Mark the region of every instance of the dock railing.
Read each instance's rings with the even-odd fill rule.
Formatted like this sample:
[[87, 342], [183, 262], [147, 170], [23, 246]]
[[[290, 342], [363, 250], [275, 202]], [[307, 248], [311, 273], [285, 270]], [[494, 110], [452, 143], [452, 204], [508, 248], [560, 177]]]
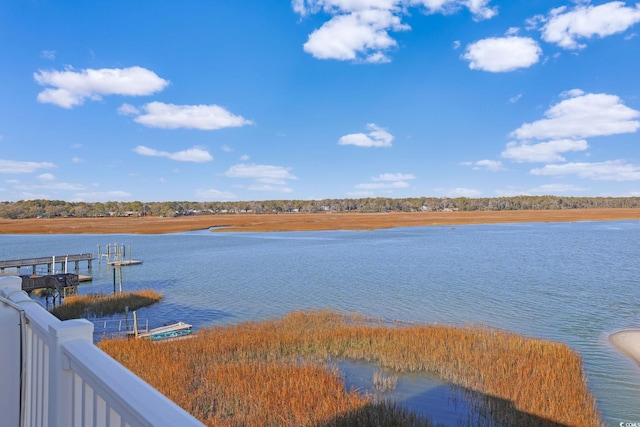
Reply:
[[85, 319], [60, 321], [48, 312], [38, 303], [21, 290], [21, 278], [11, 277], [0, 277], [0, 368], [0, 414], [3, 426], [20, 427], [70, 427], [203, 426], [200, 422], [162, 394], [121, 365], [92, 343], [93, 324]]

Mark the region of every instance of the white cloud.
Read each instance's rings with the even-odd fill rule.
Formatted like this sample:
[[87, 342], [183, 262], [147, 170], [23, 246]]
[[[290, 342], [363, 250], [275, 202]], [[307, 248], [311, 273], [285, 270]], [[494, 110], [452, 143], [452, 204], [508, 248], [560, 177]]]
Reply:
[[476, 20], [491, 18], [497, 13], [496, 9], [488, 6], [490, 0], [292, 0], [292, 9], [302, 17], [320, 12], [329, 15], [331, 19], [312, 32], [303, 47], [306, 52], [319, 59], [329, 59], [384, 63], [390, 61], [388, 50], [397, 47], [397, 41], [390, 36], [389, 32], [407, 31], [411, 28], [402, 22], [402, 16], [409, 14], [409, 8], [416, 8], [427, 14], [437, 13], [448, 14], [453, 13], [462, 8], [468, 8]]
[[312, 13], [317, 13], [321, 11], [330, 14], [346, 13], [358, 11], [374, 9], [391, 10], [396, 8], [401, 1], [397, 0], [293, 0], [292, 4], [294, 11], [302, 16]]
[[502, 162], [493, 160], [483, 159], [485, 160], [481, 160], [474, 162], [464, 162], [461, 164], [468, 166], [472, 166], [473, 170], [486, 170], [495, 172], [496, 171], [500, 171], [505, 169], [503, 166]]
[[73, 157], [71, 160], [73, 164], [82, 163], [84, 160], [81, 158], [77, 157]]
[[140, 111], [134, 106], [130, 104], [126, 103], [123, 103], [118, 109], [118, 114], [123, 115], [136, 115], [140, 114]]
[[156, 127], [168, 129], [187, 128], [205, 130], [214, 130], [229, 127], [238, 127], [246, 125], [253, 124], [253, 122], [242, 117], [231, 113], [222, 107], [214, 104], [208, 105], [180, 105], [168, 104], [160, 102], [151, 102], [143, 107], [145, 114], [140, 115], [133, 120], [139, 123], [151, 127]]
[[553, 106], [543, 114], [547, 118], [530, 123], [526, 123], [510, 134], [520, 140], [541, 139], [582, 138], [636, 132], [640, 127], [640, 112], [625, 106], [618, 96], [606, 94], [586, 94], [579, 90], [573, 90], [566, 93], [568, 98]]
[[396, 181], [392, 182], [387, 182], [365, 183], [356, 185], [357, 189], [367, 190], [386, 189], [398, 189], [405, 188], [409, 187], [409, 183], [402, 181]]
[[341, 137], [338, 142], [339, 145], [353, 145], [361, 147], [390, 147], [394, 138], [389, 132], [373, 123], [367, 124], [367, 129], [371, 131], [367, 134], [360, 133], [354, 134], [349, 134]]
[[389, 57], [384, 53], [391, 48], [397, 46], [397, 42], [389, 36], [388, 31], [400, 31], [407, 30], [408, 26], [402, 24], [399, 18], [387, 10], [375, 9], [370, 9], [342, 15], [337, 15], [312, 33], [303, 47], [304, 51], [319, 59], [356, 60], [375, 63], [389, 62]]
[[50, 60], [54, 60], [56, 57], [56, 52], [53, 50], [43, 50], [40, 55], [42, 58]]
[[361, 198], [374, 197], [375, 193], [371, 191], [348, 191], [350, 192], [346, 192], [346, 196], [352, 198]]
[[372, 177], [373, 182], [374, 181], [398, 181], [411, 180], [416, 178], [413, 174], [393, 173], [384, 173], [376, 177]]
[[64, 71], [40, 71], [34, 74], [34, 78], [39, 85], [46, 86], [52, 86], [39, 93], [37, 98], [40, 103], [50, 103], [65, 108], [71, 108], [81, 104], [88, 98], [94, 100], [100, 100], [103, 95], [117, 95], [134, 96], [149, 95], [162, 90], [170, 83], [166, 80], [162, 79], [153, 72], [144, 68], [135, 66], [130, 68], [118, 69], [87, 69], [77, 72], [72, 69], [68, 69]]
[[583, 140], [563, 139], [534, 144], [511, 142], [508, 143], [505, 150], [501, 154], [502, 157], [518, 163], [531, 162], [561, 162], [566, 160], [559, 154], [571, 151], [583, 151], [589, 148], [587, 141]]
[[248, 178], [261, 180], [263, 182], [283, 182], [288, 179], [298, 179], [288, 171], [291, 169], [286, 167], [268, 165], [248, 164], [238, 164], [229, 168], [225, 174], [226, 176], [234, 178]]
[[74, 196], [74, 201], [95, 202], [120, 201], [124, 201], [131, 198], [132, 194], [124, 191], [114, 190], [115, 191], [97, 192], [92, 192], [76, 193]]
[[201, 200], [211, 201], [226, 200], [230, 200], [238, 198], [234, 193], [230, 192], [222, 191], [214, 189], [200, 189], [196, 191], [196, 196]]
[[40, 169], [54, 168], [56, 166], [52, 163], [48, 162], [28, 162], [8, 160], [0, 159], [0, 173], [10, 174], [27, 173], [32, 173]]
[[212, 161], [213, 157], [204, 149], [197, 147], [193, 147], [185, 150], [172, 153], [164, 151], [160, 151], [144, 146], [138, 146], [133, 149], [133, 151], [141, 155], [156, 157], [163, 157], [178, 161], [184, 161], [200, 163]]
[[493, 17], [498, 11], [494, 8], [489, 7], [490, 0], [292, 0], [292, 6], [294, 11], [302, 16], [312, 13], [324, 12], [328, 14], [335, 14], [374, 9], [393, 10], [399, 12], [405, 11], [410, 7], [414, 7], [423, 8], [422, 11], [429, 14], [439, 13], [446, 14], [454, 13], [463, 8], [468, 8], [470, 12], [480, 19]]
[[554, 43], [565, 49], [581, 49], [586, 46], [578, 42], [579, 39], [588, 39], [596, 36], [601, 38], [623, 32], [640, 21], [640, 2], [635, 7], [627, 7], [623, 1], [614, 1], [596, 6], [588, 5], [578, 5], [572, 10], [568, 10], [566, 6], [559, 7], [551, 10], [548, 17], [539, 17], [539, 21], [546, 22], [542, 29], [542, 39], [550, 43]]
[[65, 183], [63, 182], [43, 181], [43, 184], [33, 185], [23, 184], [15, 185], [14, 188], [22, 191], [41, 190], [66, 191], [77, 191], [82, 190], [86, 187], [80, 184]]
[[559, 195], [584, 192], [588, 190], [587, 188], [577, 186], [570, 184], [548, 184], [539, 186], [531, 189], [527, 191], [527, 194], [534, 195]]
[[207, 151], [197, 147], [193, 147], [186, 150], [181, 151], [170, 154], [168, 158], [178, 161], [186, 161], [199, 163], [212, 161], [213, 158]]
[[523, 95], [521, 94], [517, 94], [509, 99], [509, 103], [513, 103], [512, 104], [517, 102], [521, 99]]
[[255, 182], [247, 187], [251, 191], [260, 191], [290, 192], [293, 190], [288, 187], [288, 180], [297, 180], [297, 177], [290, 173], [291, 168], [287, 168], [279, 166], [251, 164], [239, 164], [231, 167], [225, 172], [225, 176], [232, 178], [252, 179]]
[[420, 5], [426, 8], [426, 13], [433, 13], [452, 14], [465, 7], [473, 14], [475, 20], [481, 20], [493, 18], [497, 13], [497, 8], [493, 7], [489, 7], [490, 0], [408, 0], [410, 1], [401, 2], [399, 3], [414, 5]]
[[445, 197], [449, 197], [453, 198], [460, 197], [472, 198], [481, 196], [482, 192], [478, 190], [460, 187], [458, 188], [452, 189], [440, 190]]
[[511, 27], [504, 33], [508, 36], [515, 36], [520, 32], [520, 28], [516, 27]]
[[509, 37], [483, 39], [468, 45], [462, 58], [469, 62], [469, 68], [491, 72], [506, 72], [515, 70], [521, 68], [527, 68], [538, 62], [542, 52], [540, 47], [536, 41], [530, 38], [524, 37], [509, 36]]
[[614, 160], [596, 163], [571, 163], [548, 165], [541, 168], [532, 169], [530, 172], [534, 175], [553, 176], [560, 176], [575, 175], [581, 178], [596, 180], [613, 181], [633, 181], [640, 180], [640, 166], [627, 163], [623, 160]]
[[37, 179], [44, 182], [51, 182], [56, 180], [54, 179], [56, 179], [54, 175], [50, 173], [45, 173], [40, 175], [39, 176], [38, 174]]
[[[26, 194], [34, 190], [65, 191], [76, 191], [83, 190], [85, 187], [81, 184], [76, 184], [61, 182], [57, 182], [57, 178], [51, 173], [44, 173], [36, 176], [36, 180], [40, 183], [36, 184], [28, 184], [16, 180], [6, 181], [12, 185], [14, 189], [19, 190]], [[48, 198], [50, 196], [44, 196], [44, 198]], [[28, 194], [34, 194], [33, 192]]]
[[410, 184], [406, 181], [414, 179], [416, 178], [413, 174], [395, 173], [384, 173], [372, 178], [371, 177], [372, 183], [365, 183], [356, 185], [356, 188], [360, 190], [369, 190], [392, 189], [408, 188]]
[[294, 191], [291, 188], [286, 186], [276, 184], [274, 185], [263, 183], [258, 183], [247, 186], [247, 189], [251, 191], [271, 192], [290, 193]]

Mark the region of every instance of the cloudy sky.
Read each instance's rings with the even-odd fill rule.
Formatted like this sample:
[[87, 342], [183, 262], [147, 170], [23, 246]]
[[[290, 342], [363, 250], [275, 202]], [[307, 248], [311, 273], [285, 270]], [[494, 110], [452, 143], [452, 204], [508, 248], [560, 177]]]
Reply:
[[490, 197], [520, 195], [601, 196], [640, 196], [640, 3], [620, 1], [482, 0], [312, 0], [70, 1], [29, 0], [0, 2], [0, 82], [0, 200], [52, 199], [72, 201], [202, 201], [384, 197]]

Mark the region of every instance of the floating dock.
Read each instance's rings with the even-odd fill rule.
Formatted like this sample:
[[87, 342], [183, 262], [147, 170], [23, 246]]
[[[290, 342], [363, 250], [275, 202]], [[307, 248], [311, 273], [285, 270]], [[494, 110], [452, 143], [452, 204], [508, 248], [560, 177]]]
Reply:
[[122, 337], [148, 339], [153, 341], [170, 340], [190, 337], [193, 331], [192, 325], [183, 322], [179, 322], [172, 324], [159, 327], [153, 329], [149, 329], [149, 319], [138, 319], [134, 311], [134, 318], [125, 318], [90, 319], [94, 326], [94, 341], [98, 341], [101, 339]]
[[142, 264], [142, 260], [115, 260], [113, 261], [109, 261], [107, 264], [110, 266], [125, 266]]
[[136, 337], [150, 339], [155, 341], [159, 340], [168, 339], [178, 338], [183, 337], [192, 333], [192, 325], [182, 322], [177, 322], [177, 323], [152, 329], [147, 332], [143, 333], [138, 333]]

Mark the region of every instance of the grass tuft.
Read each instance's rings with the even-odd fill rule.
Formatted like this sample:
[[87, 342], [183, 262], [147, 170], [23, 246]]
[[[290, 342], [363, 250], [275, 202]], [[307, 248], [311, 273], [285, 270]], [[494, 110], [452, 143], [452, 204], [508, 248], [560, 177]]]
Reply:
[[109, 295], [95, 294], [69, 296], [65, 298], [63, 303], [49, 310], [53, 315], [62, 320], [81, 318], [110, 316], [119, 313], [124, 313], [127, 306], [131, 311], [157, 303], [162, 299], [162, 294], [152, 290], [147, 289], [133, 292], [127, 292]]

